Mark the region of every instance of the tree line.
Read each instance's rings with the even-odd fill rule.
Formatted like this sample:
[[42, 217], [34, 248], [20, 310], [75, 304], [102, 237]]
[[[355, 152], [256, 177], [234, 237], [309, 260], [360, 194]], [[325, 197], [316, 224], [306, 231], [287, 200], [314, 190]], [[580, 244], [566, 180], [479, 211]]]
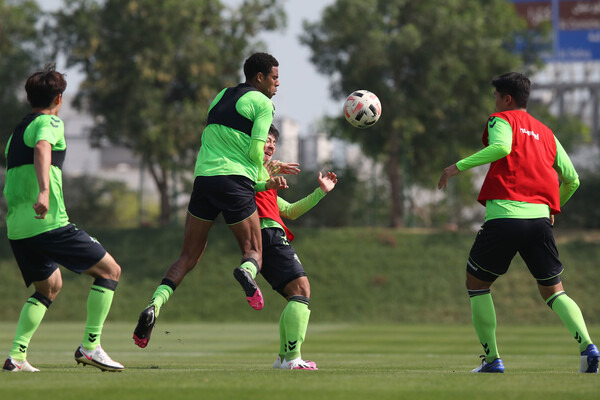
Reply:
[[[532, 32], [516, 14], [512, 3], [502, 0], [337, 0], [325, 8], [317, 22], [305, 22], [301, 42], [311, 50], [311, 60], [330, 80], [330, 94], [340, 100], [358, 87], [375, 92], [383, 104], [383, 116], [377, 124], [365, 131], [353, 129], [341, 117], [322, 120], [321, 127], [331, 136], [359, 143], [364, 153], [382, 164], [385, 182], [361, 182], [356, 175], [361, 166], [349, 166], [340, 188], [345, 184], [344, 207], [323, 205], [323, 218], [313, 220], [339, 225], [363, 223], [395, 226], [453, 223], [463, 207], [474, 203], [471, 174], [465, 174], [446, 198], [422, 204], [427, 195], [415, 196], [415, 188], [432, 189], [444, 166], [475, 151], [480, 145], [481, 129], [494, 106], [490, 80], [496, 75], [513, 70], [532, 74], [543, 66], [535, 50], [550, 37], [548, 26]], [[104, 141], [126, 147], [142, 159], [160, 194], [158, 222], [167, 225], [177, 211], [170, 195], [179, 176], [192, 170], [211, 99], [221, 88], [239, 83], [242, 61], [253, 51], [268, 51], [266, 45], [257, 40], [259, 33], [284, 28], [287, 21], [282, 0], [246, 0], [233, 7], [220, 0], [65, 0], [56, 12], [43, 13], [34, 0], [0, 0], [0, 116], [3, 122], [0, 132], [1, 163], [10, 130], [28, 110], [22, 89], [25, 78], [47, 62], [63, 56], [67, 67], [79, 69], [84, 75], [73, 106], [92, 115], [95, 121], [90, 137], [97, 146]], [[580, 143], [587, 129], [576, 119], [554, 121], [570, 136], [558, 138], [569, 146]], [[547, 109], [538, 105], [536, 111], [547, 116]]]

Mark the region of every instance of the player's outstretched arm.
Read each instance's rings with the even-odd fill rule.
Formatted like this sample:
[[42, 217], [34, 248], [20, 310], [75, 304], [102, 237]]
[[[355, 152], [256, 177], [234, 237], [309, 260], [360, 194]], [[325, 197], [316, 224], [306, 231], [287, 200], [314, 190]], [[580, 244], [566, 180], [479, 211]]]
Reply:
[[300, 171], [299, 167], [299, 163], [288, 163], [276, 160], [265, 161], [264, 165], [267, 170], [271, 176], [273, 175], [280, 174], [297, 175]]
[[324, 177], [320, 171], [318, 179], [319, 185], [322, 191], [326, 194], [332, 190], [333, 190], [335, 186], [337, 183], [337, 177], [335, 173], [331, 172], [327, 172], [325, 176]]
[[319, 186], [313, 192], [304, 198], [291, 204], [279, 197], [277, 198], [277, 202], [281, 217], [294, 220], [311, 209], [334, 188], [337, 183], [337, 177], [335, 173], [329, 172], [324, 176], [320, 171], [318, 176]]

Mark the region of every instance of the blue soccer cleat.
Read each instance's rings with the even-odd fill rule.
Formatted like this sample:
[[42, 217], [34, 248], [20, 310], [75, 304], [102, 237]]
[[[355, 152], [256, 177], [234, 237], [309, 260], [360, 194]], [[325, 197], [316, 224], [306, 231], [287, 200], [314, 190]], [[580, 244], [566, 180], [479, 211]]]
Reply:
[[483, 359], [481, 365], [471, 371], [471, 372], [476, 373], [504, 373], [505, 368], [504, 367], [503, 362], [501, 358], [497, 358], [490, 363], [486, 362], [485, 356], [482, 355], [481, 358]]
[[598, 373], [600, 356], [600, 353], [597, 348], [594, 344], [590, 344], [583, 353], [581, 351], [580, 373]]

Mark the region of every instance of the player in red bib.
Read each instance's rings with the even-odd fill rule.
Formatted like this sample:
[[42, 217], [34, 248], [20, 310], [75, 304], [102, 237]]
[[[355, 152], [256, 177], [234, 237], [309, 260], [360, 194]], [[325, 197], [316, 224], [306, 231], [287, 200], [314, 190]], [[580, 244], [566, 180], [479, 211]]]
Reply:
[[519, 73], [511, 72], [493, 79], [496, 112], [490, 116], [483, 135], [484, 149], [446, 168], [439, 181], [438, 189], [445, 188], [450, 177], [475, 166], [491, 163], [477, 200], [486, 207], [485, 221], [472, 247], [467, 264], [466, 284], [470, 297], [473, 324], [485, 352], [482, 363], [471, 372], [504, 372], [504, 365], [497, 348], [496, 339], [496, 318], [490, 288], [494, 281], [506, 272], [513, 257], [518, 251], [537, 283], [540, 294], [550, 308], [555, 311], [578, 343], [580, 354], [580, 372], [597, 373], [600, 354], [591, 339], [579, 306], [565, 293], [561, 279], [563, 266], [559, 259], [552, 229], [554, 217], [579, 186], [578, 176], [567, 154], [551, 130], [528, 113], [526, 109], [530, 91], [530, 79]]
[[[310, 285], [302, 265], [291, 244], [294, 236], [285, 225], [282, 218], [296, 219], [311, 209], [329, 192], [334, 188], [337, 182], [336, 174], [328, 171], [325, 176], [319, 173], [319, 187], [306, 197], [292, 204], [278, 197], [276, 188], [256, 193], [256, 200], [261, 226], [263, 249], [263, 264], [260, 272], [274, 290], [281, 294], [288, 302], [281, 315], [279, 327], [280, 337], [280, 350], [273, 367], [277, 369], [294, 369], [317, 370], [315, 362], [303, 360], [301, 356], [301, 346], [305, 339], [309, 318]], [[271, 126], [264, 151], [264, 161], [271, 175], [293, 171], [297, 164], [287, 164], [272, 160], [279, 134], [276, 128]], [[280, 170], [282, 165], [287, 170]]]

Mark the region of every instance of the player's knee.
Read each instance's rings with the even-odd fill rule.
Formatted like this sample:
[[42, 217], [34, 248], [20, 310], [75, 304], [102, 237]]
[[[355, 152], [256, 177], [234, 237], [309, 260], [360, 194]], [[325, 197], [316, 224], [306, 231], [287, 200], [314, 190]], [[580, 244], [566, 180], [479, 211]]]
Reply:
[[39, 281], [33, 282], [35, 289], [37, 294], [52, 301], [56, 298], [62, 287], [62, 276], [59, 269], [56, 269], [54, 273], [47, 279], [43, 281]]
[[[560, 276], [557, 276], [550, 279], [541, 280], [537, 280], [539, 292], [543, 300], [547, 302], [551, 298], [557, 293], [564, 293], [564, 288]], [[548, 305], [551, 307], [551, 304]]]
[[43, 290], [36, 288], [36, 293], [40, 293], [52, 301], [54, 301], [57, 296], [62, 288], [62, 279], [57, 280], [51, 281], [49, 285]]
[[120, 266], [113, 257], [109, 255], [110, 256], [106, 261], [106, 268], [105, 266], [106, 274], [102, 277], [104, 278], [116, 281], [118, 282], [120, 278], [121, 274], [121, 268]]
[[310, 298], [310, 286], [307, 279], [306, 281], [302, 281], [299, 287], [299, 295], [309, 298]]
[[87, 271], [88, 274], [96, 278], [101, 278], [115, 281], [119, 281], [121, 274], [121, 267], [108, 252], [106, 255], [95, 265]]
[[122, 270], [119, 264], [115, 262], [112, 268], [113, 280], [118, 281], [120, 280], [120, 278]]
[[289, 299], [295, 296], [303, 297], [306, 298], [310, 298], [310, 285], [308, 279], [303, 277], [295, 280], [286, 285], [285, 289], [284, 289]]
[[49, 287], [51, 292], [58, 294], [62, 288], [63, 284], [62, 279], [58, 279], [58, 280], [53, 281]]

